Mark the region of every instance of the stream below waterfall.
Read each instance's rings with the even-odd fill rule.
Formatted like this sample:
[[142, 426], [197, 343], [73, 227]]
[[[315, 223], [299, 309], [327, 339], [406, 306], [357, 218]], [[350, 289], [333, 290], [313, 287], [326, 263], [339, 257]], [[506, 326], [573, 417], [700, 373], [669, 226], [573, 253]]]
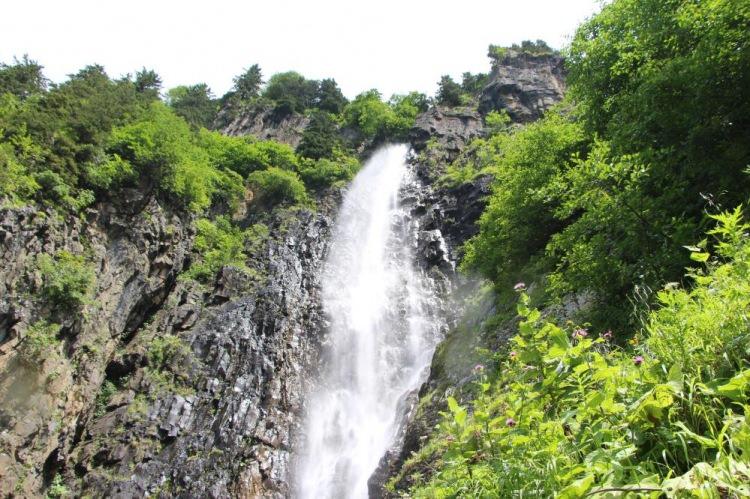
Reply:
[[407, 163], [408, 148], [404, 145], [388, 145], [376, 152], [354, 179], [346, 193], [337, 218], [321, 284], [324, 310], [330, 322], [325, 342], [316, 390], [309, 394], [303, 432], [303, 441], [297, 460], [296, 496], [302, 498], [363, 498], [368, 496], [368, 481], [385, 452], [394, 444], [404, 417], [402, 406], [405, 400], [425, 379], [431, 359], [443, 329], [435, 283], [417, 263], [419, 223], [402, 201], [404, 190], [410, 186], [415, 192], [419, 187]]

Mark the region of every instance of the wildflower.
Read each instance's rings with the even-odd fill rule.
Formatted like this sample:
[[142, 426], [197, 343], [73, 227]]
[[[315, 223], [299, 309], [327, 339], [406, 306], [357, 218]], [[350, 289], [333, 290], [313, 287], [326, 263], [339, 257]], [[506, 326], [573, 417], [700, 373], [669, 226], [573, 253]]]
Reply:
[[573, 334], [574, 338], [580, 339], [584, 338], [588, 336], [588, 332], [584, 329], [580, 328], [575, 330]]
[[608, 341], [612, 339], [613, 335], [613, 334], [611, 330], [608, 330], [602, 334], [601, 337], [606, 340]]
[[511, 351], [509, 354], [510, 359], [512, 360], [516, 360], [518, 355], [516, 351]]
[[513, 289], [517, 292], [524, 291], [526, 288], [526, 286], [524, 282], [518, 282], [518, 283], [514, 285]]
[[506, 426], [511, 427], [511, 428], [516, 426], [517, 424], [516, 420], [514, 418], [510, 417], [506, 419]]
[[638, 355], [633, 358], [633, 361], [636, 366], [640, 366], [644, 361], [644, 360], [643, 356], [639, 355]]
[[483, 372], [484, 371], [484, 367], [482, 364], [478, 364], [474, 366], [473, 370], [475, 374], [479, 374]]

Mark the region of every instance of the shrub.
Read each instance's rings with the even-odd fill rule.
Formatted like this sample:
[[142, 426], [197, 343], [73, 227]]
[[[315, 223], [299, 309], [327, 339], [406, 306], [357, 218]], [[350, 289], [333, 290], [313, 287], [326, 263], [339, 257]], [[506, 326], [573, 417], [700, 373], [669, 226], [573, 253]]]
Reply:
[[297, 166], [297, 158], [293, 149], [288, 145], [270, 140], [266, 141], [259, 141], [251, 137], [232, 137], [223, 135], [217, 132], [210, 132], [206, 130], [202, 130], [199, 135], [199, 143], [207, 152], [213, 166], [218, 169], [229, 169], [245, 177], [254, 171], [261, 170], [274, 166], [293, 171]]
[[422, 94], [415, 92], [405, 95], [394, 95], [388, 103], [382, 101], [380, 93], [373, 89], [359, 95], [347, 105], [343, 112], [344, 121], [348, 126], [358, 129], [365, 138], [373, 140], [403, 139], [413, 125], [417, 114], [425, 109], [426, 97]]
[[40, 368], [43, 361], [48, 358], [55, 358], [59, 356], [60, 340], [56, 337], [61, 327], [57, 324], [54, 324], [43, 321], [39, 321], [29, 326], [18, 347], [19, 359], [29, 366]]
[[136, 172], [131, 164], [127, 161], [123, 159], [117, 154], [113, 154], [107, 156], [104, 160], [98, 163], [88, 163], [85, 169], [85, 180], [93, 187], [102, 191], [106, 191], [112, 188], [130, 183], [137, 178]]
[[519, 277], [517, 272], [534, 259], [542, 258], [549, 238], [564, 225], [555, 218], [555, 210], [561, 204], [557, 194], [559, 176], [572, 165], [571, 156], [584, 149], [586, 143], [585, 136], [580, 126], [558, 115], [550, 115], [544, 119], [514, 133], [497, 135], [481, 146], [483, 150], [477, 154], [490, 156], [477, 162], [491, 163], [496, 179], [488, 205], [480, 219], [480, 233], [466, 245], [466, 255], [463, 265], [465, 269], [478, 270], [501, 287], [506, 287]]
[[222, 175], [220, 171], [212, 165], [206, 148], [200, 147], [186, 122], [161, 103], [154, 103], [142, 119], [113, 130], [107, 150], [113, 155], [109, 161], [104, 163], [102, 171], [89, 173], [92, 178], [102, 178], [101, 184], [105, 184], [113, 177], [124, 179], [128, 170], [127, 163], [131, 164], [136, 171], [155, 180], [161, 191], [174, 197], [184, 206], [193, 211], [201, 211], [209, 206], [213, 197], [217, 192], [217, 187], [232, 179]]
[[329, 159], [323, 158], [316, 161], [308, 159], [301, 162], [299, 169], [299, 174], [305, 185], [314, 189], [319, 189], [327, 187], [339, 182], [347, 181], [354, 177], [360, 166], [356, 158], [339, 154], [333, 159]]
[[198, 260], [192, 264], [189, 270], [185, 273], [185, 277], [193, 279], [203, 283], [208, 283], [217, 273], [220, 269], [226, 266], [232, 266], [248, 274], [250, 270], [246, 264], [248, 248], [255, 249], [268, 235], [268, 230], [263, 224], [255, 224], [244, 231], [230, 222], [227, 217], [217, 217], [214, 221], [206, 219], [201, 219], [196, 222], [197, 233], [193, 249], [198, 254]]
[[189, 346], [185, 344], [183, 340], [177, 336], [169, 334], [154, 337], [151, 341], [149, 345], [147, 354], [150, 367], [158, 371], [163, 370], [170, 361], [176, 357], [181, 356], [186, 356], [189, 352]]
[[23, 201], [28, 199], [35, 194], [40, 187], [34, 177], [28, 173], [27, 169], [17, 160], [11, 144], [4, 143], [0, 145], [0, 197], [6, 196], [13, 200]]
[[248, 182], [261, 202], [268, 204], [276, 204], [283, 203], [298, 204], [307, 202], [308, 198], [304, 184], [296, 172], [288, 171], [275, 167], [271, 167], [266, 170], [258, 171], [251, 173], [248, 177]]
[[42, 274], [43, 282], [41, 294], [53, 306], [65, 309], [78, 309], [88, 302], [95, 280], [95, 274], [93, 269], [82, 256], [72, 254], [62, 249], [53, 256], [46, 254], [37, 255], [36, 262], [37, 270]]

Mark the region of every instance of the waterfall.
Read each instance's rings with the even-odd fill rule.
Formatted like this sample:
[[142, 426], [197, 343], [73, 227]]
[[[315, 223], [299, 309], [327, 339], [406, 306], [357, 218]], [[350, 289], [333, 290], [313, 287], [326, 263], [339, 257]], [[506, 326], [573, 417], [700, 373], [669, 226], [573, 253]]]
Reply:
[[391, 145], [382, 148], [369, 160], [353, 181], [345, 196], [338, 216], [322, 282], [323, 305], [331, 323], [324, 349], [318, 389], [309, 395], [304, 430], [304, 441], [298, 460], [296, 491], [300, 498], [367, 498], [367, 481], [377, 467], [380, 459], [395, 439], [403, 415], [399, 415], [399, 403], [423, 381], [441, 331], [441, 323], [437, 315], [432, 281], [416, 265], [418, 227], [408, 211], [399, 201], [399, 193], [414, 180], [406, 162], [408, 150], [405, 145]]

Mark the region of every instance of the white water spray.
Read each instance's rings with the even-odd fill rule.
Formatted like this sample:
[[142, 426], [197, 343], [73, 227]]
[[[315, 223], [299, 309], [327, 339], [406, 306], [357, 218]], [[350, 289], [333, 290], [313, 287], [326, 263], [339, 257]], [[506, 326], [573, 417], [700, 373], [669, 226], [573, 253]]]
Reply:
[[406, 164], [407, 146], [385, 146], [371, 158], [355, 179], [347, 192], [338, 217], [322, 283], [323, 303], [331, 322], [319, 391], [310, 395], [305, 427], [305, 443], [299, 458], [296, 489], [298, 497], [314, 499], [367, 497], [367, 481], [378, 465], [379, 460], [395, 439], [399, 423], [398, 404], [403, 397], [421, 384], [440, 334], [440, 322], [431, 303], [434, 299], [431, 281], [415, 267], [416, 227], [398, 201], [400, 187], [411, 180]]

